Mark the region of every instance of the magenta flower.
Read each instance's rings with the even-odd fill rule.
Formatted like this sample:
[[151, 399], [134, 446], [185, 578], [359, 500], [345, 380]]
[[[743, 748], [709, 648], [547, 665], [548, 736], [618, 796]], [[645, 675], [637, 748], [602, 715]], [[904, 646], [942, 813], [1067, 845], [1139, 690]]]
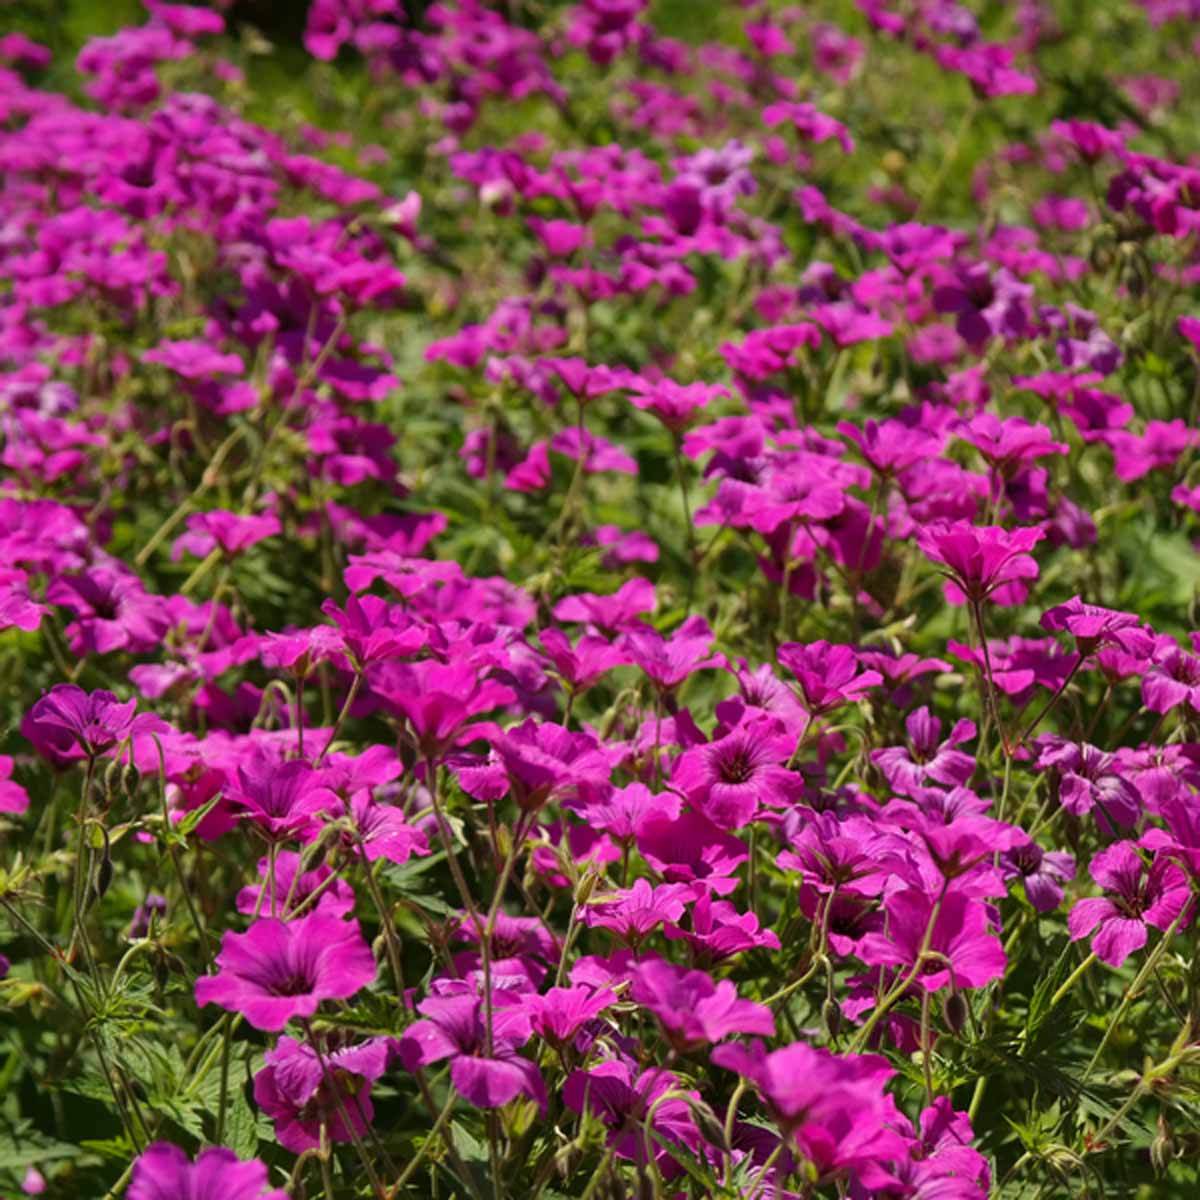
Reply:
[[373, 1117], [371, 1086], [385, 1072], [395, 1044], [390, 1038], [376, 1037], [351, 1047], [324, 1046], [320, 1059], [312, 1046], [284, 1035], [264, 1056], [264, 1067], [254, 1076], [254, 1101], [274, 1121], [276, 1138], [283, 1148], [297, 1154], [321, 1146], [321, 1129], [324, 1124], [333, 1142], [348, 1142], [365, 1133]]
[[1038, 577], [1038, 566], [1029, 552], [1044, 535], [1044, 531], [1036, 527], [1019, 528], [1010, 532], [999, 527], [976, 527], [969, 522], [939, 522], [917, 532], [917, 543], [928, 558], [944, 566], [947, 579], [945, 594], [950, 603], [979, 603], [991, 597], [998, 604], [1019, 603], [1029, 590], [1025, 581]]
[[745, 843], [717, 826], [700, 813], [687, 812], [682, 814], [650, 813], [640, 823], [636, 832], [638, 849], [648, 864], [670, 883], [697, 883], [717, 894], [728, 894], [736, 888], [737, 881], [733, 873], [749, 856]]
[[165, 1142], [156, 1142], [149, 1146], [134, 1162], [126, 1200], [243, 1200], [288, 1200], [283, 1189], [269, 1189], [267, 1166], [257, 1159], [242, 1161], [230, 1150], [223, 1147], [210, 1147], [199, 1154], [194, 1165], [180, 1148]]
[[[682, 1097], [661, 1100], [667, 1091], [681, 1091], [681, 1081], [673, 1073], [656, 1066], [638, 1073], [634, 1064], [613, 1058], [590, 1069], [572, 1072], [563, 1088], [562, 1098], [564, 1106], [577, 1113], [589, 1112], [599, 1117], [610, 1131], [609, 1139], [618, 1158], [639, 1163], [646, 1162], [646, 1142], [642, 1130], [653, 1105], [653, 1130], [668, 1143], [674, 1142], [695, 1153], [700, 1149], [701, 1137], [687, 1100]], [[653, 1138], [651, 1144], [659, 1171], [669, 1179], [683, 1171], [664, 1148]]]
[[259, 644], [259, 657], [264, 667], [272, 669], [285, 670], [298, 679], [306, 679], [320, 662], [328, 660], [340, 646], [336, 631], [323, 625], [307, 629], [265, 634]]
[[720, 396], [728, 396], [728, 391], [722, 385], [711, 385], [699, 382], [684, 385], [668, 378], [653, 380], [637, 377], [630, 395], [630, 401], [637, 407], [653, 414], [675, 435], [681, 434], [691, 422], [696, 412]]
[[1152, 638], [1145, 624], [1136, 614], [1118, 611], [1084, 603], [1078, 595], [1066, 602], [1048, 609], [1040, 619], [1041, 626], [1048, 631], [1065, 631], [1075, 636], [1077, 652], [1084, 657], [1104, 648], [1116, 647], [1132, 654], [1148, 655], [1153, 647]]
[[496, 1007], [493, 1012], [492, 1048], [488, 1052], [482, 999], [476, 995], [461, 994], [428, 997], [417, 1006], [423, 1017], [407, 1028], [399, 1041], [399, 1054], [404, 1067], [410, 1071], [450, 1058], [450, 1080], [467, 1101], [478, 1108], [498, 1108], [522, 1094], [536, 1101], [544, 1111], [547, 1103], [543, 1081], [535, 1065], [515, 1052], [531, 1035], [530, 1015], [520, 1006]]
[[901, 472], [940, 454], [945, 438], [919, 428], [914, 428], [898, 420], [879, 422], [869, 418], [861, 428], [848, 421], [840, 421], [836, 430], [853, 443], [868, 466], [882, 479], [895, 479]]
[[[537, 983], [544, 977], [546, 964], [557, 963], [562, 950], [560, 940], [548, 930], [539, 918], [515, 916], [499, 911], [489, 944], [493, 963], [515, 961], [514, 966]], [[457, 939], [479, 945], [482, 931], [472, 918], [464, 915], [458, 924], [455, 934]], [[456, 966], [462, 975], [481, 964], [478, 953], [470, 952], [455, 958]]]
[[607, 632], [615, 632], [632, 628], [643, 628], [639, 617], [654, 610], [656, 602], [654, 583], [639, 576], [629, 580], [610, 595], [580, 594], [564, 598], [553, 608], [553, 616], [557, 621], [586, 623]]
[[883, 1086], [895, 1073], [885, 1059], [876, 1055], [839, 1055], [798, 1042], [766, 1054], [758, 1042], [748, 1046], [731, 1042], [713, 1049], [711, 1061], [743, 1076], [758, 1088], [782, 1132], [824, 1179], [845, 1171], [867, 1188], [891, 1182], [885, 1165], [907, 1156], [907, 1144], [897, 1129], [903, 1127], [903, 1118]]
[[492, 801], [508, 793], [522, 810], [532, 813], [553, 800], [563, 799], [582, 784], [600, 785], [607, 781], [621, 754], [603, 746], [591, 733], [569, 731], [558, 724], [540, 723], [531, 718], [509, 731], [495, 733], [491, 739], [493, 749], [488, 762], [480, 767], [460, 767], [457, 772], [464, 790], [480, 799]]
[[369, 674], [370, 690], [391, 709], [406, 719], [418, 750], [424, 757], [437, 757], [450, 746], [468, 721], [514, 699], [515, 692], [505, 684], [489, 678], [471, 663], [426, 661], [403, 663], [391, 661], [373, 668]]
[[617, 1002], [618, 996], [611, 988], [595, 988], [581, 983], [570, 987], [552, 987], [545, 994], [528, 997], [524, 1006], [529, 1015], [533, 1032], [550, 1041], [563, 1045], [569, 1042], [602, 1012]]
[[187, 532], [176, 539], [172, 549], [172, 559], [177, 562], [184, 553], [203, 558], [218, 548], [226, 557], [233, 558], [259, 542], [279, 534], [282, 529], [279, 519], [272, 513], [256, 515], [241, 515], [222, 510], [213, 510], [208, 512], [194, 513], [187, 518]]
[[244, 364], [237, 354], [221, 352], [204, 340], [178, 341], [165, 340], [142, 354], [143, 362], [160, 364], [189, 381], [207, 380], [222, 375], [242, 375], [245, 370]]
[[21, 731], [39, 753], [59, 766], [80, 756], [95, 757], [143, 729], [166, 727], [159, 719], [148, 714], [135, 717], [136, 700], [120, 702], [114, 694], [103, 690], [87, 693], [74, 684], [58, 684], [34, 704], [22, 723]]
[[626, 633], [621, 642], [632, 662], [644, 672], [656, 689], [662, 692], [670, 692], [698, 670], [727, 665], [722, 655], [712, 653], [713, 633], [702, 616], [689, 617], [669, 638], [648, 627]]
[[1047, 852], [1037, 843], [1031, 840], [1006, 850], [1001, 856], [1000, 865], [1005, 880], [1020, 879], [1023, 884], [1026, 896], [1033, 908], [1040, 913], [1051, 912], [1061, 904], [1063, 899], [1063, 883], [1075, 878], [1075, 861], [1069, 853], [1058, 851]]
[[730, 901], [713, 899], [709, 892], [698, 897], [688, 916], [687, 927], [670, 923], [663, 929], [667, 940], [685, 940], [690, 948], [693, 962], [700, 964], [715, 963], [752, 948], [779, 950], [779, 937], [769, 929], [762, 929], [757, 915], [752, 912], [740, 913]]
[[105, 654], [118, 650], [141, 653], [157, 648], [167, 631], [169, 623], [163, 597], [146, 593], [139, 578], [121, 567], [102, 564], [88, 569], [85, 573], [58, 577], [46, 589], [46, 601], [69, 609], [77, 618], [65, 629], [72, 651], [79, 655], [92, 653]]
[[401, 809], [394, 806], [375, 802], [365, 790], [353, 795], [350, 804], [350, 813], [353, 823], [353, 832], [344, 834], [343, 843], [352, 851], [356, 851], [361, 843], [361, 850], [368, 862], [383, 858], [396, 865], [404, 865], [412, 855], [424, 856], [430, 853], [425, 833], [409, 824]]
[[629, 663], [628, 655], [621, 647], [610, 643], [605, 638], [592, 634], [583, 634], [573, 648], [567, 637], [560, 629], [550, 628], [539, 632], [538, 637], [550, 663], [568, 692], [573, 695], [586, 691], [604, 674], [615, 667]]
[[851, 646], [835, 645], [821, 640], [810, 644], [786, 643], [780, 646], [777, 655], [779, 663], [796, 677], [800, 691], [799, 701], [810, 716], [816, 717], [863, 698], [867, 690], [882, 683], [882, 676], [875, 670], [860, 668], [859, 654]]
[[[935, 1098], [933, 1105], [924, 1109], [919, 1116], [920, 1138], [910, 1143], [910, 1157], [894, 1166], [893, 1171], [903, 1190], [902, 1194], [918, 1200], [987, 1200], [991, 1193], [991, 1171], [988, 1159], [971, 1145], [974, 1135], [968, 1115], [954, 1110], [950, 1100], [945, 1096]], [[871, 1200], [868, 1192], [852, 1189], [850, 1193], [851, 1200]]]
[[339, 806], [338, 798], [325, 782], [323, 775], [301, 759], [278, 763], [263, 755], [237, 769], [236, 780], [227, 788], [227, 796], [233, 808], [256, 827], [268, 840], [279, 841], [295, 838], [307, 842], [319, 828], [322, 814], [334, 812]]
[[1184, 703], [1194, 710], [1200, 712], [1200, 658], [1182, 649], [1169, 637], [1159, 638], [1150, 664], [1142, 679], [1142, 701], [1149, 711], [1161, 714], [1169, 712]]
[[802, 881], [823, 895], [835, 891], [851, 891], [866, 895], [878, 895], [886, 881], [884, 855], [892, 848], [893, 840], [873, 822], [860, 815], [839, 819], [833, 812], [813, 815], [792, 838], [790, 847], [779, 854], [777, 861], [780, 867], [799, 872]]
[[289, 923], [272, 917], [255, 920], [245, 933], [225, 932], [217, 959], [218, 974], [200, 977], [195, 984], [195, 999], [199, 1006], [215, 1003], [229, 1011], [241, 1013], [252, 1027], [270, 1032], [279, 1032], [293, 1019], [306, 1020], [314, 1015], [323, 999], [347, 999], [372, 982], [376, 973], [376, 962], [355, 921], [344, 921], [317, 911]]
[[12, 781], [13, 760], [10, 756], [0, 755], [0, 814], [21, 815], [28, 809], [29, 799], [27, 791], [20, 785]]
[[1038, 739], [1037, 767], [1056, 770], [1059, 775], [1058, 795], [1061, 805], [1078, 818], [1093, 812], [1101, 829], [1108, 833], [1114, 832], [1115, 827], [1128, 828], [1134, 825], [1141, 814], [1143, 806], [1139, 793], [1120, 768], [1114, 755], [1084, 742], [1076, 742], [1050, 734]]
[[[913, 984], [929, 993], [949, 985], [956, 989], [979, 988], [1003, 976], [1007, 960], [1001, 943], [991, 931], [991, 919], [985, 905], [957, 890], [949, 890], [942, 896], [927, 949], [937, 956], [926, 959]], [[908, 969], [916, 965], [938, 896], [919, 888], [908, 888], [887, 897], [884, 906], [887, 917], [887, 934], [867, 934], [860, 947], [860, 957], [870, 965], [896, 966]]]
[[687, 885], [666, 883], [654, 887], [645, 878], [638, 878], [629, 889], [606, 895], [594, 896], [582, 912], [583, 923], [589, 927], [607, 929], [630, 945], [636, 945], [655, 929], [665, 922], [677, 923], [683, 915], [687, 905], [694, 897], [693, 889]]
[[29, 632], [37, 630], [43, 617], [48, 610], [46, 606], [34, 600], [29, 592], [26, 572], [15, 568], [11, 569], [0, 567], [0, 631], [13, 627]]
[[352, 887], [342, 879], [323, 887], [333, 874], [333, 869], [325, 863], [296, 877], [301, 861], [301, 855], [292, 851], [279, 851], [275, 859], [272, 889], [268, 858], [260, 858], [257, 867], [262, 884], [245, 886], [238, 892], [235, 902], [238, 911], [247, 915], [263, 914], [283, 917], [305, 905], [308, 898], [320, 889], [320, 894], [313, 909], [338, 918], [350, 915], [355, 907], [355, 897]]
[[630, 998], [654, 1013], [672, 1045], [681, 1052], [737, 1034], [751, 1034], [774, 1037], [775, 1023], [771, 1010], [764, 1005], [738, 997], [735, 985], [727, 979], [716, 983], [705, 971], [684, 969], [654, 957], [634, 967]]
[[688, 796], [690, 803], [720, 829], [734, 831], [747, 825], [760, 810], [760, 806], [785, 807], [801, 793], [802, 779], [783, 765], [791, 758], [797, 739], [785, 732], [782, 723], [772, 718], [758, 719], [751, 718], [718, 740], [688, 752], [677, 763], [672, 773], [671, 785]]
[[995, 474], [1004, 477], [1011, 477], [1023, 466], [1051, 454], [1067, 454], [1070, 448], [1064, 443], [1053, 440], [1048, 427], [1017, 417], [1002, 419], [986, 409], [961, 425], [956, 431], [957, 436], [974, 446]]
[[932, 716], [927, 706], [923, 706], [906, 717], [906, 727], [909, 737], [909, 747], [886, 747], [871, 752], [871, 759], [880, 769], [893, 791], [904, 796], [913, 796], [918, 789], [937, 784], [947, 787], [965, 786], [975, 768], [974, 758], [955, 747], [975, 737], [977, 731], [973, 722], [965, 719], [957, 721], [946, 740], [940, 741], [941, 721]]
[[[1183, 865], [1193, 879], [1200, 878], [1200, 813], [1192, 802], [1193, 792], [1180, 786], [1178, 791], [1161, 799], [1159, 803], [1160, 815], [1166, 825], [1165, 829], [1154, 827], [1147, 829], [1138, 844], [1154, 851], [1158, 858], [1172, 859]], [[1170, 772], [1171, 782], [1176, 783], [1174, 772]]]
[[337, 631], [329, 631], [336, 645], [342, 650], [356, 668], [364, 668], [385, 660], [415, 657], [427, 644], [430, 636], [429, 628], [403, 608], [371, 595], [358, 597], [351, 594], [342, 610], [331, 599], [322, 603], [322, 612], [334, 622]]
[[1160, 856], [1147, 868], [1132, 842], [1117, 843], [1096, 853], [1089, 866], [1089, 874], [1110, 896], [1079, 899], [1068, 914], [1068, 929], [1073, 942], [1095, 932], [1091, 943], [1092, 949], [1101, 960], [1114, 967], [1120, 967], [1129, 955], [1143, 947], [1147, 940], [1147, 925], [1164, 931], [1178, 918], [1190, 900], [1191, 891], [1185, 872], [1176, 864]]

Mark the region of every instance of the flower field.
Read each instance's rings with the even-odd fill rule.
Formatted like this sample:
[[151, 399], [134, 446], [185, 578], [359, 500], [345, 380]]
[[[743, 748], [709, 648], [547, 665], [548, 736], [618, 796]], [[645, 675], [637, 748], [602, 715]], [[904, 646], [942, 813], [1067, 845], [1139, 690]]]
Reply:
[[0, 1196], [82, 1200], [699, 1200], [1177, 1198], [1200, 1196], [1200, 141], [1200, 4], [1193, 0], [815, 0], [807, 5], [725, 0], [314, 0], [307, 5], [6, 2], [0, 14]]

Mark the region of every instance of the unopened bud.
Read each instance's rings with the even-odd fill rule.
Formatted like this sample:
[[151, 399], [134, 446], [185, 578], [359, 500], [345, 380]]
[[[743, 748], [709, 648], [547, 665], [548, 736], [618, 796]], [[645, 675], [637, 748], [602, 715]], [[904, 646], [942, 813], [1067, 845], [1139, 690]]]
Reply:
[[574, 894], [574, 903], [578, 906], [586, 905], [594, 891], [598, 878], [597, 873], [593, 870], [588, 870], [580, 880]]
[[106, 764], [103, 780], [103, 786], [106, 799], [110, 801], [121, 784], [125, 765], [118, 759], [113, 758]]
[[554, 1161], [561, 1178], [565, 1180], [569, 1179], [578, 1167], [583, 1158], [583, 1152], [576, 1142], [572, 1141], [556, 1152]]
[[946, 998], [943, 1004], [943, 1018], [947, 1027], [956, 1035], [961, 1035], [967, 1024], [968, 1014], [967, 1002], [960, 992], [952, 991]]
[[838, 1002], [831, 997], [827, 997], [822, 1006], [822, 1017], [825, 1027], [831, 1038], [836, 1038], [841, 1030], [843, 1021], [842, 1012]]
[[729, 1151], [726, 1145], [725, 1130], [724, 1125], [710, 1106], [700, 1100], [690, 1099], [686, 1102], [697, 1125], [708, 1143], [724, 1152]]
[[114, 869], [108, 847], [106, 846], [95, 873], [93, 884], [97, 900], [102, 899], [111, 885], [114, 875]]

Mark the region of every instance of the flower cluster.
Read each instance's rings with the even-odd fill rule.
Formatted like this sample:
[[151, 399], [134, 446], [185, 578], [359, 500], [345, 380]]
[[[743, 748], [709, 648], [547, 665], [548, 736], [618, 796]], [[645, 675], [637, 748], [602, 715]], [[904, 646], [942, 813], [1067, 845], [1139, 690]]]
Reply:
[[144, 21], [60, 52], [88, 19], [61, 22], [26, 7], [0, 44], [0, 844], [0, 1053], [6, 1089], [0, 1192], [161, 1200], [462, 1196], [975, 1198], [1195, 1191], [1200, 835], [1200, 631], [1194, 630], [1200, 512], [1200, 172], [1183, 97], [1194, 93], [1196, 3], [1156, 0], [1127, 15], [931, 0], [685, 5], [599, 0], [557, 5], [311, 0], [301, 28], [250, 30], [244, 5], [146, 2]]

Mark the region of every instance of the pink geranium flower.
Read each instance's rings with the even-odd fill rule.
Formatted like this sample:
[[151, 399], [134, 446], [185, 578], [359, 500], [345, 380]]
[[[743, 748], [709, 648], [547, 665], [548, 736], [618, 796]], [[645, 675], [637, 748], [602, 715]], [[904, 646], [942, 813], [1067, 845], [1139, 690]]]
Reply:
[[450, 1080], [467, 1101], [478, 1108], [500, 1108], [522, 1093], [546, 1108], [545, 1086], [534, 1063], [515, 1052], [531, 1035], [530, 1015], [521, 1007], [502, 1006], [493, 1011], [492, 1044], [488, 1048], [482, 999], [475, 995], [460, 994], [428, 997], [417, 1006], [422, 1018], [407, 1028], [399, 1043], [399, 1055], [406, 1069], [410, 1071], [450, 1058]]
[[319, 911], [290, 922], [272, 918], [257, 919], [245, 933], [225, 932], [216, 962], [218, 974], [200, 977], [195, 984], [195, 1000], [200, 1007], [214, 1002], [226, 1010], [241, 1013], [252, 1027], [270, 1032], [280, 1031], [293, 1019], [306, 1020], [314, 1015], [323, 999], [348, 999], [375, 979], [376, 962], [355, 921], [345, 921]]
[[[957, 890], [945, 892], [938, 908], [927, 950], [936, 952], [936, 958], [926, 960], [913, 985], [931, 993], [950, 984], [954, 989], [979, 988], [1003, 976], [1007, 960], [1002, 945], [991, 930], [988, 911], [982, 903]], [[906, 969], [916, 965], [938, 896], [919, 888], [908, 888], [889, 897], [884, 905], [888, 920], [887, 933], [868, 934], [860, 948], [860, 957], [870, 965], [896, 966]]]
[[148, 1147], [134, 1162], [127, 1200], [250, 1200], [288, 1200], [283, 1189], [269, 1189], [267, 1166], [257, 1159], [242, 1161], [230, 1150], [223, 1147], [210, 1147], [202, 1151], [193, 1164], [179, 1147], [164, 1142], [156, 1142]]
[[956, 722], [947, 739], [941, 740], [941, 721], [932, 716], [927, 706], [922, 706], [905, 719], [910, 744], [906, 747], [892, 746], [872, 751], [871, 758], [883, 773], [892, 789], [900, 795], [911, 796], [916, 789], [937, 784], [952, 787], [966, 784], [975, 768], [975, 758], [956, 748], [975, 737], [977, 731], [973, 722], [964, 719]]
[[820, 1179], [846, 1170], [867, 1188], [891, 1182], [886, 1165], [907, 1155], [907, 1145], [898, 1130], [903, 1120], [883, 1085], [895, 1073], [884, 1058], [876, 1055], [839, 1055], [798, 1042], [767, 1054], [758, 1042], [749, 1047], [733, 1042], [713, 1049], [712, 1062], [742, 1075], [759, 1089], [781, 1131], [815, 1169]]
[[1135, 654], [1148, 655], [1153, 648], [1153, 640], [1144, 622], [1134, 613], [1122, 612], [1083, 602], [1078, 595], [1063, 603], [1048, 609], [1040, 619], [1041, 626], [1048, 631], [1065, 631], [1075, 636], [1078, 654], [1086, 656], [1106, 647], [1116, 647]]
[[390, 1038], [377, 1037], [353, 1046], [325, 1046], [320, 1059], [312, 1046], [284, 1035], [264, 1056], [264, 1067], [254, 1077], [254, 1098], [260, 1109], [274, 1120], [277, 1142], [295, 1155], [320, 1146], [323, 1125], [332, 1142], [348, 1142], [365, 1133], [374, 1115], [370, 1096], [372, 1084], [384, 1073], [396, 1045]]
[[76, 758], [97, 756], [140, 730], [165, 729], [165, 723], [150, 714], [135, 716], [137, 700], [119, 701], [113, 693], [103, 690], [87, 693], [74, 684], [58, 684], [34, 704], [22, 723], [21, 731], [40, 753], [58, 765]]
[[280, 521], [273, 513], [242, 515], [222, 510], [214, 510], [203, 513], [194, 513], [187, 518], [187, 532], [176, 539], [172, 549], [172, 559], [178, 561], [184, 553], [203, 558], [218, 548], [229, 559], [239, 555], [257, 543], [279, 534], [282, 528]]
[[633, 663], [642, 669], [656, 689], [663, 692], [672, 691], [693, 674], [702, 669], [725, 665], [725, 659], [719, 654], [712, 653], [713, 637], [711, 629], [702, 617], [689, 617], [669, 638], [648, 627], [627, 633], [621, 643]]
[[27, 810], [29, 803], [28, 792], [21, 786], [12, 780], [13, 760], [10, 756], [0, 755], [0, 814], [21, 815]]
[[1038, 577], [1038, 565], [1029, 552], [1045, 534], [1041, 528], [1029, 527], [1008, 531], [999, 527], [975, 527], [969, 521], [939, 522], [917, 532], [917, 543], [928, 558], [944, 567], [947, 580], [944, 593], [951, 604], [978, 603], [990, 598], [999, 604], [1019, 603], [1027, 593], [1028, 587], [1026, 581]]
[[771, 1037], [776, 1032], [772, 1011], [764, 1005], [738, 997], [735, 985], [727, 979], [716, 983], [705, 971], [683, 969], [662, 959], [652, 958], [634, 967], [630, 998], [650, 1011], [657, 1017], [669, 1041], [681, 1052], [737, 1034], [753, 1034]]
[[122, 566], [101, 563], [81, 573], [58, 577], [46, 589], [46, 601], [66, 608], [77, 618], [66, 627], [66, 635], [75, 654], [106, 654], [119, 650], [142, 653], [158, 647], [167, 631], [169, 623], [164, 598], [146, 592], [140, 579]]
[[778, 650], [778, 662], [796, 677], [800, 691], [799, 701], [810, 716], [815, 717], [862, 699], [867, 690], [880, 684], [883, 680], [878, 671], [862, 669], [858, 654], [853, 647], [818, 641], [810, 644], [784, 643]]
[[1132, 842], [1117, 843], [1096, 853], [1089, 866], [1090, 875], [1109, 895], [1078, 900], [1068, 915], [1068, 928], [1073, 942], [1093, 933], [1091, 947], [1101, 960], [1114, 967], [1120, 967], [1129, 955], [1146, 945], [1148, 925], [1165, 930], [1178, 918], [1190, 900], [1191, 890], [1183, 869], [1165, 857], [1156, 858], [1148, 867]]
[[610, 1132], [609, 1141], [617, 1157], [639, 1163], [646, 1162], [646, 1142], [641, 1127], [653, 1110], [653, 1132], [668, 1143], [663, 1148], [655, 1137], [649, 1141], [659, 1172], [670, 1179], [683, 1171], [671, 1157], [669, 1147], [672, 1142], [684, 1146], [694, 1153], [699, 1149], [701, 1137], [687, 1100], [682, 1095], [663, 1099], [667, 1092], [681, 1092], [681, 1081], [673, 1073], [657, 1066], [639, 1072], [636, 1065], [625, 1060], [612, 1059], [600, 1063], [591, 1069], [572, 1072], [564, 1085], [562, 1099], [567, 1108], [578, 1113], [588, 1112], [598, 1116]]

